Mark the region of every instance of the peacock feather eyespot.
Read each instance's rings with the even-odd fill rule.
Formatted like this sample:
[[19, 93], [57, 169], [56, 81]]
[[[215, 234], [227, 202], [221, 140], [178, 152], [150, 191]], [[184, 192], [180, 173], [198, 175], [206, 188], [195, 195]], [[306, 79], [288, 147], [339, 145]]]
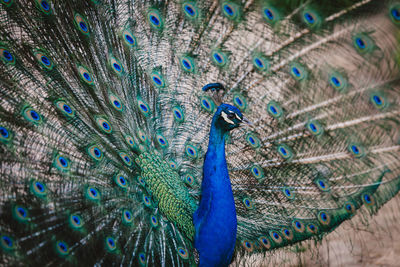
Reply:
[[308, 73], [305, 68], [305, 67], [300, 64], [296, 62], [291, 62], [293, 63], [289, 64], [290, 75], [296, 80], [299, 81], [305, 80], [307, 78], [308, 74]]
[[0, 142], [5, 143], [7, 143], [11, 141], [13, 137], [13, 135], [12, 133], [7, 127], [0, 125]]
[[152, 207], [152, 202], [150, 197], [146, 195], [143, 195], [142, 198], [143, 202], [146, 207]]
[[224, 1], [221, 6], [222, 8], [223, 15], [229, 19], [234, 21], [238, 21], [240, 18], [241, 13], [241, 9], [239, 5], [231, 1]]
[[261, 55], [254, 55], [252, 61], [253, 65], [257, 68], [256, 69], [262, 72], [266, 72], [268, 71], [270, 67], [270, 63], [269, 63], [268, 59]]
[[12, 215], [14, 219], [21, 223], [28, 223], [30, 220], [29, 214], [27, 209], [25, 207], [18, 205], [14, 205], [12, 209]]
[[68, 223], [70, 227], [74, 230], [77, 230], [82, 229], [83, 225], [83, 221], [80, 215], [76, 214], [70, 214], [68, 218]]
[[290, 241], [293, 240], [294, 236], [293, 231], [287, 228], [283, 228], [281, 231], [282, 236], [286, 238], [285, 239]]
[[121, 174], [119, 174], [114, 176], [114, 181], [120, 188], [124, 189], [128, 188], [128, 180]]
[[194, 73], [195, 71], [195, 62], [193, 58], [188, 56], [183, 56], [180, 60], [181, 67], [185, 72]]
[[253, 243], [247, 240], [245, 240], [241, 242], [243, 248], [248, 252], [252, 252], [254, 250], [254, 246]]
[[227, 65], [229, 62], [227, 54], [223, 52], [220, 50], [213, 50], [211, 53], [211, 57], [212, 61], [215, 65], [219, 67], [223, 67]]
[[29, 188], [31, 193], [35, 196], [42, 199], [46, 198], [47, 194], [47, 189], [46, 185], [42, 182], [33, 179], [30, 181], [30, 185]]
[[94, 83], [94, 79], [93, 81], [92, 75], [87, 68], [86, 68], [82, 66], [78, 66], [78, 70], [80, 77], [82, 81], [89, 85], [93, 85]]
[[147, 136], [144, 132], [143, 130], [139, 129], [137, 131], [137, 135], [140, 140], [145, 143], [147, 142]]
[[116, 185], [123, 189], [127, 189], [128, 187], [128, 181], [126, 177], [125, 178], [122, 174], [118, 174], [114, 176], [114, 181]]
[[70, 171], [70, 161], [67, 157], [57, 154], [54, 159], [53, 164], [54, 167], [60, 171], [65, 173]]
[[262, 236], [258, 238], [259, 243], [266, 249], [270, 249], [271, 248], [271, 244], [270, 240], [266, 237], [264, 236]]
[[137, 47], [137, 38], [127, 29], [125, 29], [122, 33], [122, 37], [125, 45], [130, 48], [134, 48]]
[[54, 67], [54, 65], [52, 61], [44, 52], [40, 51], [36, 51], [35, 53], [34, 51], [34, 55], [37, 60], [41, 66], [48, 70], [52, 70]]
[[157, 143], [163, 148], [167, 148], [168, 146], [168, 142], [166, 138], [160, 133], [159, 132], [156, 136]]
[[267, 5], [262, 8], [262, 15], [265, 20], [272, 25], [273, 25], [279, 21], [280, 21], [282, 17], [279, 11], [274, 7], [270, 5]]
[[333, 71], [329, 76], [329, 84], [336, 90], [340, 92], [345, 92], [348, 87], [348, 82], [346, 77], [340, 73], [336, 71]]
[[359, 144], [355, 143], [350, 143], [347, 148], [351, 155], [355, 157], [356, 158], [361, 158], [365, 156], [365, 150], [363, 146]]
[[323, 21], [319, 13], [314, 10], [310, 8], [305, 8], [302, 12], [302, 18], [303, 22], [307, 25], [308, 28], [313, 29], [319, 29]]
[[91, 186], [87, 186], [84, 192], [85, 197], [87, 200], [95, 202], [99, 202], [101, 198], [101, 196], [99, 190], [96, 188]]
[[139, 252], [138, 259], [141, 266], [145, 266], [146, 264], [145, 254], [142, 252], [140, 254]]
[[254, 207], [252, 200], [250, 198], [246, 197], [247, 198], [243, 198], [242, 202], [244, 205], [246, 209], [253, 209]]
[[98, 145], [92, 145], [88, 147], [87, 150], [86, 150], [89, 156], [96, 161], [100, 161], [102, 160], [104, 155], [102, 151], [99, 147]]
[[51, 14], [52, 10], [51, 11], [51, 6], [49, 2], [50, 1], [44, 0], [36, 0], [37, 6], [39, 7], [40, 11], [47, 15], [50, 14]]
[[197, 159], [198, 155], [198, 148], [191, 144], [187, 144], [185, 147], [185, 151], [187, 156], [192, 159]]
[[162, 88], [165, 87], [165, 82], [163, 76], [160, 72], [156, 71], [155, 70], [152, 74], [151, 72], [151, 79], [154, 86], [158, 88]]
[[130, 135], [125, 135], [124, 137], [125, 141], [131, 148], [135, 147], [135, 142], [132, 136]]
[[149, 23], [151, 27], [152, 28], [158, 30], [162, 30], [163, 28], [163, 20], [159, 11], [155, 9], [150, 9], [147, 14], [147, 18]]
[[270, 101], [267, 105], [267, 111], [271, 116], [275, 118], [279, 118], [283, 115], [283, 111], [281, 107], [278, 103], [274, 101]]
[[375, 202], [375, 198], [370, 194], [368, 193], [364, 193], [363, 195], [362, 193], [361, 199], [363, 202], [365, 206], [369, 207], [374, 206]]
[[330, 77], [330, 81], [331, 85], [335, 87], [336, 88], [340, 87], [342, 84], [340, 80], [335, 76], [331, 76], [333, 77]]
[[255, 149], [260, 147], [261, 146], [261, 142], [259, 138], [257, 137], [255, 133], [247, 133], [246, 138], [247, 143], [253, 148]]
[[129, 225], [132, 224], [133, 220], [133, 215], [131, 211], [127, 209], [123, 209], [122, 212], [122, 221], [125, 225]]
[[29, 122], [35, 125], [38, 125], [42, 123], [43, 121], [42, 116], [34, 109], [31, 107], [27, 106], [22, 109], [22, 116]]
[[172, 110], [174, 117], [175, 121], [178, 122], [184, 122], [185, 118], [184, 114], [182, 110], [179, 106], [175, 106], [177, 107], [173, 107]]
[[124, 111], [123, 110], [123, 106], [122, 102], [119, 97], [112, 93], [109, 93], [108, 97], [109, 101], [109, 102], [114, 109], [120, 112]]
[[3, 62], [10, 65], [14, 65], [16, 61], [15, 57], [14, 56], [10, 50], [4, 47], [1, 47], [0, 45], [0, 52], [1, 58]]
[[213, 100], [210, 98], [206, 96], [202, 96], [200, 99], [200, 103], [202, 108], [203, 109], [211, 113], [213, 113], [214, 110], [216, 106]]
[[58, 99], [60, 100], [56, 100], [54, 103], [58, 111], [62, 113], [62, 114], [68, 118], [73, 118], [75, 115], [75, 111], [71, 106], [67, 104], [67, 102], [62, 99]]
[[172, 169], [176, 170], [178, 166], [177, 167], [177, 163], [173, 160], [172, 159], [169, 161], [169, 165]]
[[239, 93], [235, 93], [233, 96], [233, 102], [234, 104], [240, 111], [244, 111], [245, 110], [247, 106], [247, 102], [245, 98], [240, 94]]
[[132, 167], [132, 162], [131, 158], [126, 152], [122, 151], [118, 153], [120, 154], [119, 155], [120, 157], [126, 165], [130, 167], [131, 165]]
[[379, 110], [381, 110], [387, 107], [388, 106], [388, 102], [384, 94], [384, 93], [377, 91], [379, 92], [372, 92], [370, 95], [370, 101], [374, 106], [376, 108]]
[[319, 122], [315, 120], [310, 120], [306, 125], [307, 130], [313, 135], [318, 136], [322, 135], [324, 131], [323, 127], [322, 126]]
[[13, 238], [7, 235], [2, 234], [1, 236], [0, 234], [0, 247], [4, 250], [2, 251], [8, 252], [14, 250], [16, 246], [14, 241]]
[[117, 248], [116, 242], [114, 238], [109, 236], [107, 237], [106, 237], [104, 241], [105, 243], [105, 247], [106, 251], [111, 252], [115, 252]]
[[326, 212], [324, 211], [320, 211], [318, 214], [318, 220], [322, 225], [326, 225], [326, 226], [330, 224], [331, 220], [331, 216]]
[[120, 61], [114, 57], [112, 56], [110, 56], [109, 61], [109, 65], [110, 67], [113, 71], [115, 73], [119, 76], [121, 76], [124, 72], [124, 68]]
[[139, 110], [144, 116], [148, 116], [150, 113], [150, 108], [148, 104], [140, 98], [137, 98], [137, 105], [139, 109]]
[[182, 5], [182, 9], [185, 15], [188, 19], [194, 20], [198, 18], [200, 12], [197, 6], [196, 7], [196, 2], [192, 1], [185, 1]]
[[64, 257], [68, 256], [69, 252], [69, 247], [66, 242], [60, 240], [55, 242], [55, 250], [58, 256], [63, 257]]
[[373, 40], [366, 34], [362, 33], [358, 34], [357, 34], [352, 37], [354, 47], [359, 54], [364, 55], [369, 53], [373, 51], [375, 45]]
[[137, 180], [141, 186], [142, 185], [144, 187], [145, 187], [145, 183], [144, 179], [140, 176], [139, 177], [138, 175]]
[[393, 4], [389, 9], [389, 14], [392, 21], [394, 23], [397, 25], [400, 25], [400, 4]]
[[152, 227], [154, 228], [158, 227], [159, 223], [157, 217], [154, 215], [153, 214], [150, 218], [150, 222]]
[[312, 234], [318, 234], [318, 226], [312, 223], [311, 223], [307, 225], [307, 232], [308, 232]]
[[1, 0], [1, 3], [7, 7], [11, 6], [13, 2], [13, 0]]
[[281, 236], [277, 233], [279, 232], [274, 231], [270, 231], [269, 234], [273, 241], [277, 244], [281, 244], [283, 240]]
[[192, 186], [194, 185], [195, 181], [195, 180], [194, 176], [190, 174], [186, 174], [184, 177], [184, 180], [187, 185]]
[[112, 127], [108, 120], [103, 117], [98, 116], [98, 117], [95, 118], [96, 122], [97, 125], [102, 132], [107, 134], [111, 134], [112, 132]]
[[295, 198], [295, 192], [293, 192], [290, 188], [286, 187], [285, 186], [282, 190], [283, 193], [286, 198], [292, 200]]
[[283, 159], [288, 160], [292, 159], [293, 158], [293, 154], [292, 150], [288, 145], [284, 144], [279, 144], [277, 148], [278, 153]]
[[77, 29], [83, 34], [85, 35], [89, 35], [90, 33], [89, 25], [87, 21], [83, 16], [78, 13], [75, 13], [74, 16], [74, 24]]
[[355, 205], [352, 202], [348, 201], [350, 202], [346, 202], [343, 206], [343, 207], [346, 211], [346, 212], [350, 214], [354, 214], [356, 210], [356, 209]]
[[314, 182], [318, 188], [319, 189], [324, 192], [328, 192], [330, 191], [330, 187], [328, 183], [325, 179], [316, 179]]
[[183, 247], [178, 247], [177, 250], [178, 254], [181, 258], [185, 260], [189, 259], [189, 254], [187, 250], [188, 249], [186, 249]]
[[260, 180], [264, 177], [264, 173], [263, 169], [259, 166], [257, 165], [253, 165], [255, 166], [251, 167], [251, 172], [254, 177], [258, 180]]
[[304, 225], [300, 220], [296, 219], [292, 221], [292, 226], [296, 232], [303, 233], [305, 229], [305, 226]]

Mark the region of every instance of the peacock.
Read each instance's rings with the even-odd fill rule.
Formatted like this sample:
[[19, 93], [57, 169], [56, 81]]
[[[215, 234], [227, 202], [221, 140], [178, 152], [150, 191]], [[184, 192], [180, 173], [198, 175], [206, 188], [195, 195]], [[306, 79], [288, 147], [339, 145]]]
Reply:
[[400, 2], [396, 0], [212, 0], [146, 1], [124, 0], [57, 1], [53, 0], [0, 0], [0, 264], [6, 266], [227, 266], [235, 259], [257, 255], [265, 259], [277, 250], [294, 249], [310, 240], [317, 243], [343, 223], [355, 217], [369, 218], [400, 191]]

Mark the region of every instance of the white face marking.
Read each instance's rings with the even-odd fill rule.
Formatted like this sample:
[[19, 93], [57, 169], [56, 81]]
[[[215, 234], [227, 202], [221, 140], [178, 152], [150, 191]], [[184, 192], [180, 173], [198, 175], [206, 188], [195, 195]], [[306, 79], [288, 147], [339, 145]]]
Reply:
[[222, 110], [221, 114], [224, 120], [230, 124], [234, 125], [235, 123], [231, 120], [228, 118], [227, 114], [223, 111]]

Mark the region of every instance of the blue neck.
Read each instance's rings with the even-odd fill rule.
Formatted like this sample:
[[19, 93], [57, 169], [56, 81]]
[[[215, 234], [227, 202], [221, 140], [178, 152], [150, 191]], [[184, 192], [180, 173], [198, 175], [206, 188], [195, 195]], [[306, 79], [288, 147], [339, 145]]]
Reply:
[[227, 132], [217, 126], [218, 115], [216, 114], [213, 119], [211, 126], [210, 132], [208, 149], [205, 158], [203, 169], [203, 176], [200, 205], [193, 217], [196, 232], [195, 237], [195, 246], [200, 255], [200, 266], [228, 266], [231, 260], [236, 240], [236, 230], [237, 226], [235, 205], [225, 157], [225, 137]]
[[[214, 115], [211, 126], [210, 131], [209, 137], [209, 141], [207, 153], [215, 153], [223, 156], [224, 162], [225, 162], [224, 167], [226, 167], [225, 152], [225, 137], [227, 133], [221, 129], [217, 127], [216, 119]], [[204, 170], [204, 165], [203, 168]]]

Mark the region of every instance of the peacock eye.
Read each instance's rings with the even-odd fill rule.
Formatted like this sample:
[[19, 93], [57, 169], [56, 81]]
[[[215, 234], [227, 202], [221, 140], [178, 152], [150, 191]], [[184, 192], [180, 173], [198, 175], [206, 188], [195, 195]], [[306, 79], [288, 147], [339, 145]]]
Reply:
[[233, 113], [228, 113], [228, 115], [227, 115], [230, 120], [231, 118], [231, 120], [235, 118], [235, 114]]

